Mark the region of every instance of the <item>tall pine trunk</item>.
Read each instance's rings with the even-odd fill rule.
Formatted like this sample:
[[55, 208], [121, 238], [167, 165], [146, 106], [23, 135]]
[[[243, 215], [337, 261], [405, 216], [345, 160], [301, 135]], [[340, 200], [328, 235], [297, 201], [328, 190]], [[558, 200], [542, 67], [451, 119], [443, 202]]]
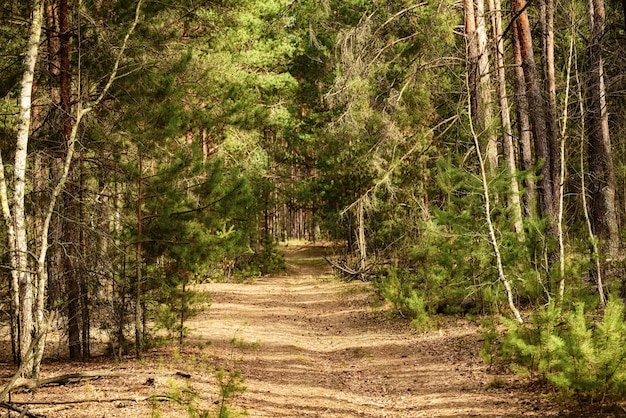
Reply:
[[591, 217], [595, 234], [605, 241], [606, 252], [611, 257], [615, 257], [619, 250], [620, 243], [616, 201], [616, 183], [611, 151], [611, 144], [608, 120], [608, 114], [602, 56], [603, 38], [605, 30], [605, 12], [603, 0], [589, 0], [589, 11], [591, 30], [591, 39], [589, 48], [590, 68], [590, 90], [591, 94], [589, 106], [589, 172], [590, 176], [589, 185], [591, 204]]
[[560, 149], [558, 135], [556, 100], [556, 88], [554, 54], [554, 0], [541, 0], [539, 3], [540, 7], [539, 14], [542, 48], [543, 89], [545, 101], [546, 131], [550, 156], [550, 167], [551, 177], [553, 181], [553, 188], [552, 193], [555, 200], [554, 205], [557, 205], [559, 192], [560, 162]]
[[464, 0], [464, 18], [467, 53], [467, 63], [468, 83], [470, 91], [470, 102], [472, 115], [478, 115], [481, 111], [480, 106], [479, 93], [478, 48], [476, 29], [476, 21], [473, 0]]
[[[522, 170], [529, 172], [533, 167], [533, 153], [528, 103], [526, 92], [525, 80], [520, 47], [517, 32], [517, 25], [512, 24], [513, 39], [514, 65], [514, 75], [515, 105], [517, 119], [518, 141], [518, 146]], [[532, 217], [536, 216], [537, 204], [537, 194], [535, 181], [533, 177], [528, 176], [524, 179], [524, 183], [526, 191], [523, 195], [526, 215]]]
[[526, 9], [526, 0], [512, 0], [513, 12], [517, 17], [515, 22], [516, 28], [515, 32], [519, 46], [526, 87], [526, 95], [529, 105], [529, 117], [531, 122], [534, 141], [534, 148], [536, 160], [542, 162], [539, 171], [540, 177], [538, 185], [540, 215], [547, 219], [551, 226], [554, 226], [557, 216], [554, 203], [554, 181], [551, 170], [552, 166], [549, 139], [546, 123], [544, 99], [540, 89], [532, 42], [531, 29]]
[[484, 0], [464, 0], [466, 41], [468, 53], [468, 66], [470, 97], [473, 116], [481, 138], [486, 138], [486, 158], [488, 170], [491, 176], [496, 172], [498, 165], [498, 159], [497, 138], [493, 124], [493, 103], [491, 91], [491, 83], [487, 33], [486, 26]]

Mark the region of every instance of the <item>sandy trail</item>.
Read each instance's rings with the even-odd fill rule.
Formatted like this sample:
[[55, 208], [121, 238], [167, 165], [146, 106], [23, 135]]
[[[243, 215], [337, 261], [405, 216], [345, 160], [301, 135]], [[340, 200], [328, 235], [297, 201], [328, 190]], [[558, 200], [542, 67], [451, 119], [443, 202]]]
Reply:
[[537, 399], [516, 389], [515, 377], [490, 375], [477, 353], [480, 346], [477, 326], [462, 320], [453, 320], [440, 330], [418, 334], [406, 324], [385, 314], [384, 309], [372, 307], [372, 292], [366, 283], [344, 283], [334, 278], [316, 248], [302, 247], [287, 251], [287, 272], [279, 276], [265, 277], [246, 284], [218, 283], [205, 286], [214, 298], [207, 317], [190, 325], [193, 335], [208, 337], [225, 361], [230, 356], [246, 379], [248, 390], [236, 403], [248, 410], [251, 417], [374, 417], [545, 416], [550, 414]]
[[[246, 409], [250, 417], [437, 417], [616, 416], [581, 414], [575, 411], [568, 414], [548, 396], [512, 375], [491, 372], [478, 356], [481, 344], [478, 325], [461, 318], [441, 318], [438, 330], [422, 333], [412, 330], [407, 322], [390, 315], [387, 308], [379, 306], [369, 284], [360, 282], [345, 283], [333, 277], [321, 255], [325, 248], [312, 246], [285, 247], [288, 270], [283, 274], [259, 278], [246, 283], [214, 283], [197, 286], [213, 295], [211, 308], [186, 322], [190, 332], [182, 350], [174, 343], [149, 349], [141, 361], [134, 360], [132, 353], [116, 362], [109, 356], [97, 357], [86, 363], [75, 363], [49, 358], [42, 369], [43, 377], [84, 370], [114, 370], [122, 376], [45, 387], [33, 392], [14, 393], [12, 400], [29, 404], [32, 409], [49, 417], [190, 417], [189, 405], [215, 414], [220, 398], [214, 371], [224, 367], [228, 372], [241, 371], [248, 389], [232, 398], [231, 409]], [[0, 380], [7, 381], [15, 368], [8, 362], [0, 363]], [[169, 395], [176, 392], [193, 394], [182, 404]], [[161, 398], [159, 402], [150, 401], [152, 395]]]

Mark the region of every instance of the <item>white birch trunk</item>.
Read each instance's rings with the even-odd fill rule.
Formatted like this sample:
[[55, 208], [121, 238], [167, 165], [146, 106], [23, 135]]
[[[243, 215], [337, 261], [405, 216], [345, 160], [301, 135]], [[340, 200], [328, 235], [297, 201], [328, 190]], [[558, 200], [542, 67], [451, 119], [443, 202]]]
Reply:
[[512, 286], [504, 271], [501, 254], [494, 226], [491, 217], [491, 196], [488, 183], [487, 172], [484, 160], [482, 156], [478, 136], [473, 126], [471, 115], [471, 103], [467, 108], [470, 114], [469, 123], [479, 163], [480, 174], [482, 182], [483, 191], [485, 219], [488, 227], [489, 239], [495, 254], [498, 279], [501, 281], [505, 288], [509, 307], [513, 313], [516, 319], [520, 323], [524, 323], [523, 319], [515, 304]]
[[[17, 354], [21, 361], [20, 370], [25, 377], [37, 378], [45, 344], [46, 317], [45, 310], [46, 293], [48, 280], [46, 259], [49, 244], [48, 235], [51, 220], [57, 200], [66, 184], [73, 157], [78, 130], [82, 119], [93, 107], [101, 102], [116, 79], [119, 66], [130, 36], [138, 23], [141, 4], [140, 0], [135, 11], [135, 18], [124, 39], [112, 71], [99, 96], [90, 108], [83, 109], [79, 100], [76, 112], [75, 119], [68, 141], [68, 150], [64, 160], [61, 177], [52, 192], [48, 206], [43, 214], [42, 230], [33, 232], [40, 241], [36, 249], [35, 262], [29, 263], [28, 233], [27, 229], [25, 200], [28, 160], [28, 149], [32, 111], [32, 97], [35, 67], [37, 62], [43, 20], [44, 0], [35, 0], [21, 85], [20, 103], [13, 175], [12, 179], [7, 178], [4, 163], [0, 154], [0, 201], [3, 216], [7, 229], [8, 246], [10, 250], [9, 262], [11, 272], [12, 300], [18, 336]], [[9, 184], [12, 184], [13, 196], [9, 195]]]
[[574, 48], [574, 36], [572, 35], [570, 39], [570, 46], [567, 71], [566, 82], [565, 102], [563, 109], [563, 115], [561, 127], [560, 144], [560, 168], [558, 198], [558, 218], [557, 227], [559, 247], [559, 274], [560, 278], [558, 296], [559, 303], [563, 302], [565, 291], [565, 251], [563, 221], [564, 211], [565, 187], [564, 189], [566, 172], [565, 169], [565, 147], [567, 127], [570, 88], [571, 70]]
[[17, 280], [17, 294], [13, 298], [19, 311], [19, 351], [21, 357], [28, 360], [22, 369], [26, 375], [30, 375], [33, 370], [31, 356], [26, 356], [26, 350], [30, 347], [35, 330], [33, 317], [34, 292], [31, 273], [29, 272], [27, 230], [25, 203], [26, 178], [28, 145], [30, 134], [33, 86], [43, 20], [43, 0], [35, 0], [29, 34], [20, 94], [20, 105], [15, 155], [13, 185], [13, 208], [12, 219], [14, 227], [14, 251], [11, 255], [11, 265], [13, 281]]

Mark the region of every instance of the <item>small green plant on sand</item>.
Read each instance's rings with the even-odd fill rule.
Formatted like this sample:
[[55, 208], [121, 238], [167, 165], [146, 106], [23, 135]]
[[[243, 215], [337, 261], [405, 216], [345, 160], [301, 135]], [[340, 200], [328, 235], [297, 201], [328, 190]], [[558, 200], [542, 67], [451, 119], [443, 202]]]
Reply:
[[247, 411], [243, 410], [234, 410], [230, 408], [230, 404], [234, 396], [239, 393], [244, 393], [248, 388], [244, 385], [245, 380], [239, 371], [228, 371], [223, 368], [215, 372], [215, 374], [219, 388], [219, 398], [217, 402], [218, 409], [216, 417], [221, 418], [230, 418], [247, 415]]
[[499, 338], [499, 333], [496, 326], [495, 317], [490, 317], [480, 321], [481, 326], [480, 331], [482, 338], [482, 346], [479, 354], [482, 360], [491, 367], [498, 354]]

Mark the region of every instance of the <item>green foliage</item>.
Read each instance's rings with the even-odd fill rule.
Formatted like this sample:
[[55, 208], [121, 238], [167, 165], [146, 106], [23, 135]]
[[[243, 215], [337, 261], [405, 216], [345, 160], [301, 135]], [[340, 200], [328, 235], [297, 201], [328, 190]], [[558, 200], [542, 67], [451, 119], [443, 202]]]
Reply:
[[[430, 219], [402, 225], [399, 221], [383, 223], [384, 228], [376, 234], [385, 242], [395, 236], [402, 234], [407, 238], [395, 241], [396, 250], [392, 254], [398, 261], [401, 268], [396, 273], [387, 275], [380, 280], [385, 296], [396, 303], [398, 299], [414, 300], [413, 293], [422, 295], [425, 305], [425, 311], [432, 313], [488, 313], [498, 311], [499, 307], [505, 300], [505, 295], [496, 271], [492, 246], [488, 238], [481, 187], [477, 178], [445, 161], [440, 160], [437, 181], [445, 197], [445, 205], [434, 209]], [[515, 282], [521, 284], [520, 294], [530, 300], [535, 300], [542, 290], [535, 287], [536, 277], [534, 268], [528, 263], [527, 248], [511, 230], [509, 218], [503, 208], [496, 207], [491, 216], [497, 229], [507, 275], [516, 278]], [[497, 177], [491, 183], [496, 192], [506, 195], [507, 178]], [[385, 238], [380, 233], [389, 230], [390, 238]], [[419, 233], [409, 232], [412, 227]]]
[[374, 282], [385, 299], [393, 304], [395, 310], [403, 317], [407, 317], [412, 319], [412, 325], [418, 329], [424, 329], [428, 327], [431, 322], [424, 295], [417, 290], [413, 288], [413, 283], [410, 279], [410, 275], [402, 274], [395, 269], [391, 269], [387, 271], [388, 276], [383, 279], [378, 278]]
[[595, 318], [585, 312], [583, 303], [577, 304], [572, 312], [564, 314], [552, 303], [532, 316], [529, 325], [521, 325], [509, 320], [504, 320], [508, 330], [502, 344], [502, 354], [523, 371], [537, 374], [566, 395], [590, 397], [592, 401], [602, 402], [606, 399], [621, 400], [626, 397], [626, 322], [624, 318], [624, 303], [616, 299], [611, 299], [607, 305], [602, 318]]
[[235, 395], [246, 392], [247, 388], [244, 384], [245, 380], [239, 371], [227, 371], [223, 368], [215, 372], [215, 374], [219, 388], [219, 398], [217, 404], [218, 409], [216, 417], [219, 418], [233, 418], [238, 416], [247, 415], [246, 411], [240, 411], [232, 410], [229, 405]]
[[491, 367], [498, 354], [499, 342], [499, 338], [500, 334], [497, 329], [496, 324], [495, 316], [492, 315], [480, 321], [481, 327], [480, 333], [482, 338], [482, 346], [479, 354], [482, 360]]
[[255, 262], [256, 266], [258, 266], [259, 270], [262, 274], [270, 274], [279, 272], [285, 270], [285, 263], [284, 259], [278, 251], [276, 242], [268, 235], [263, 241], [261, 250], [257, 255]]
[[196, 389], [194, 389], [190, 382], [186, 382], [185, 386], [181, 387], [180, 384], [171, 378], [168, 382], [169, 391], [167, 396], [170, 400], [185, 408], [188, 418], [210, 418], [210, 410], [201, 408], [199, 400], [200, 400], [199, 394]]
[[156, 298], [160, 303], [155, 307], [154, 318], [156, 330], [163, 329], [168, 332], [168, 336], [171, 341], [176, 340], [181, 346], [183, 343], [183, 339], [187, 334], [188, 330], [184, 324], [186, 320], [198, 314], [209, 307], [211, 296], [205, 292], [190, 290], [185, 283], [183, 286], [169, 287], [162, 287], [157, 290], [164, 293]]

